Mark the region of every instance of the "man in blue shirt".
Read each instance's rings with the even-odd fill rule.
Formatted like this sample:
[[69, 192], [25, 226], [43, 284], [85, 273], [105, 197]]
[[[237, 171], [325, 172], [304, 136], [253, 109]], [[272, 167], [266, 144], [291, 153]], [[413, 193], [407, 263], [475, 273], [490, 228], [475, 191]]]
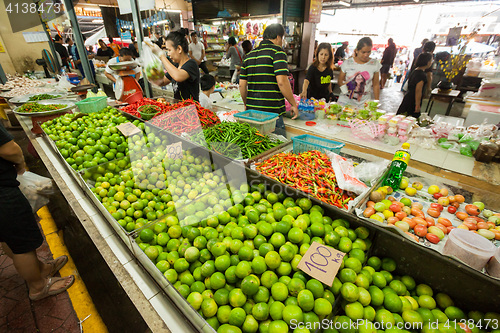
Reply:
[[[76, 46], [73, 49], [74, 54], [73, 55], [74, 60], [75, 64], [80, 71], [83, 77], [85, 78], [85, 75], [79, 54], [78, 55], [78, 50]], [[90, 59], [93, 59], [95, 55], [93, 54], [89, 54], [88, 50], [84, 50], [87, 52], [87, 57], [89, 58], [89, 62], [91, 69], [93, 78], [94, 77], [95, 79], [95, 69], [93, 63]], [[86, 37], [82, 35], [83, 39], [84, 43], [86, 39]]]

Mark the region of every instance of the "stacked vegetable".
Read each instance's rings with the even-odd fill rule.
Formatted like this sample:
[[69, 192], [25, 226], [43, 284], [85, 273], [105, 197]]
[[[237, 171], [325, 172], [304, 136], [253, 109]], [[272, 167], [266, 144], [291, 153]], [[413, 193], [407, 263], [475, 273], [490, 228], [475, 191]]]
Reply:
[[283, 183], [307, 193], [327, 203], [338, 207], [347, 209], [347, 203], [354, 198], [348, 194], [337, 186], [334, 170], [332, 168], [330, 159], [325, 154], [318, 151], [309, 151], [300, 154], [286, 153], [280, 153], [261, 163], [257, 164], [257, 170], [263, 174]]
[[220, 123], [219, 119], [211, 110], [203, 108], [198, 102], [191, 100], [184, 100], [184, 101], [171, 105], [169, 110], [162, 110], [150, 121], [154, 125], [160, 127], [178, 135], [182, 133], [189, 133], [201, 128], [206, 128], [215, 124]]
[[221, 154], [234, 159], [247, 159], [260, 154], [278, 145], [282, 142], [278, 140], [271, 140], [269, 136], [260, 134], [258, 130], [246, 123], [223, 122], [205, 129], [192, 136], [191, 140], [200, 144], [204, 145]]
[[17, 112], [22, 113], [35, 113], [51, 111], [61, 109], [67, 106], [68, 105], [62, 104], [49, 104], [45, 105], [34, 102], [32, 103], [27, 103], [17, 109]]
[[45, 94], [44, 92], [44, 94], [40, 94], [33, 96], [29, 98], [29, 101], [38, 101], [43, 100], [57, 98], [61, 96], [59, 95]]

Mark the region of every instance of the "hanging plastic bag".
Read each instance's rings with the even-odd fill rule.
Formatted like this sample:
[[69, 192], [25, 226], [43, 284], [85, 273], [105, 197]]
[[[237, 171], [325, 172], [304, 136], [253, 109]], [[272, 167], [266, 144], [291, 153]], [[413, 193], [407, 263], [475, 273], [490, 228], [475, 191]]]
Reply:
[[161, 79], [164, 77], [164, 72], [163, 65], [159, 57], [154, 54], [146, 42], [142, 42], [142, 63], [145, 69], [145, 72], [148, 79], [149, 80], [153, 81]]
[[25, 172], [24, 174], [16, 176], [20, 184], [19, 187], [20, 189], [28, 200], [31, 206], [34, 213], [36, 213], [39, 209], [47, 204], [49, 200], [46, 196], [54, 193], [52, 182], [50, 178], [43, 177], [31, 172]]
[[339, 155], [332, 152], [327, 152], [327, 156], [330, 158], [337, 182], [339, 187], [344, 190], [355, 193], [359, 195], [363, 193], [368, 187], [367, 185], [362, 182], [358, 179], [354, 170], [354, 167], [352, 162]]
[[387, 168], [389, 163], [386, 159], [374, 162], [362, 162], [355, 167], [354, 166], [354, 170], [358, 178], [365, 183], [370, 184], [375, 180], [377, 180], [381, 175]]

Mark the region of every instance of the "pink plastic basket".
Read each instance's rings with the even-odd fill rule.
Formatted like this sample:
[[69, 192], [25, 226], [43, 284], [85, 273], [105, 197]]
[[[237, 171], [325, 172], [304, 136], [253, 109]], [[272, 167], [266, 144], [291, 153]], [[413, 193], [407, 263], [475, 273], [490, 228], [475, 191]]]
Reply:
[[384, 132], [383, 126], [380, 125], [374, 122], [371, 122], [358, 119], [350, 119], [349, 124], [353, 135], [359, 138], [367, 140], [372, 140], [382, 135]]

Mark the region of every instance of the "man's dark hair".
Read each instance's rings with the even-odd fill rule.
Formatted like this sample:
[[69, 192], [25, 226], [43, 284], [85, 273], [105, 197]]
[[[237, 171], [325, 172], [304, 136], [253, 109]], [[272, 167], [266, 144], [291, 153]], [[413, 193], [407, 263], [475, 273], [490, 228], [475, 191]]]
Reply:
[[101, 38], [100, 40], [99, 38], [98, 43], [103, 42], [104, 44], [104, 42]]
[[436, 44], [434, 42], [430, 41], [426, 43], [425, 43], [423, 48], [423, 52], [426, 52], [430, 53], [434, 52], [435, 48], [436, 48]]
[[415, 68], [420, 67], [426, 66], [433, 57], [434, 56], [430, 53], [421, 53], [418, 57], [415, 64]]
[[207, 91], [214, 87], [216, 82], [214, 77], [213, 76], [209, 74], [205, 74], [200, 78], [201, 90], [203, 91]]
[[178, 31], [184, 35], [182, 36], [186, 36], [189, 35], [189, 30], [186, 28], [180, 28]]
[[67, 39], [66, 37], [65, 43], [69, 43], [70, 39], [71, 41], [72, 39], [68, 37]]
[[228, 42], [228, 44], [234, 46], [232, 45], [236, 45], [237, 42], [236, 41], [235, 37], [229, 37]]
[[133, 58], [134, 54], [133, 51], [131, 49], [127, 48], [121, 48], [119, 51], [119, 56], [123, 57], [126, 56], [132, 56]]
[[278, 23], [268, 25], [263, 34], [263, 39], [267, 40], [271, 40], [275, 39], [279, 36], [283, 37], [285, 33], [284, 27], [280, 24]]
[[191, 36], [197, 36], [197, 34], [194, 30], [190, 35]]
[[61, 36], [57, 34], [54, 39], [56, 41], [61, 41], [62, 39], [62, 37]]
[[110, 36], [112, 35], [108, 35], [108, 39], [110, 44], [113, 43], [113, 37]]

